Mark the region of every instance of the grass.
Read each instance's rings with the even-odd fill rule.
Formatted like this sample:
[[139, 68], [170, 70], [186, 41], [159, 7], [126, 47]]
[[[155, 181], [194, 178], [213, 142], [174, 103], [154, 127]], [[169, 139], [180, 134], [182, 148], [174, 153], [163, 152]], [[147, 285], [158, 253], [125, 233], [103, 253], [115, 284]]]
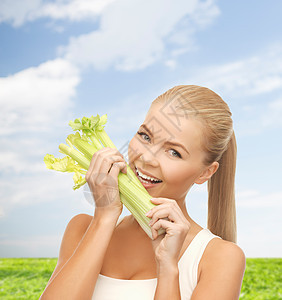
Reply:
[[[39, 298], [45, 287], [57, 263], [57, 258], [2, 258], [0, 261], [0, 299], [10, 300], [19, 299], [26, 299], [31, 300]], [[241, 291], [240, 300], [275, 300], [282, 299], [282, 258], [257, 258], [255, 259], [247, 258], [246, 269]]]
[[277, 300], [282, 299], [282, 258], [247, 258], [246, 263], [246, 268], [242, 286], [240, 300]]
[[57, 262], [57, 258], [2, 258], [0, 261], [0, 299], [10, 300], [19, 299], [26, 299], [30, 300], [39, 298], [45, 287], [55, 267]]

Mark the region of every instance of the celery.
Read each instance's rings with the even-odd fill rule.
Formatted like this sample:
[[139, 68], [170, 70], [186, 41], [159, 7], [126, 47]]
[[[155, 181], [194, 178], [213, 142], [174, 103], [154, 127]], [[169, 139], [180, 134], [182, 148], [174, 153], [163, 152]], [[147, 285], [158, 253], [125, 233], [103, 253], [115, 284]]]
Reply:
[[[66, 141], [69, 146], [62, 144], [59, 145], [60, 152], [67, 155], [67, 156], [61, 159], [49, 154], [45, 155], [44, 160], [47, 168], [63, 172], [74, 172], [73, 180], [75, 184], [73, 188], [74, 190], [79, 188], [85, 184], [87, 180], [81, 175], [85, 175], [90, 164], [91, 159], [94, 153], [104, 147], [108, 147], [117, 149], [105, 131], [104, 126], [107, 121], [107, 115], [100, 116], [98, 115], [94, 117], [78, 119], [68, 122], [74, 131], [80, 131], [80, 133], [71, 134], [67, 137]], [[148, 236], [152, 239], [151, 227], [149, 225], [150, 218], [145, 216], [146, 212], [153, 208], [155, 205], [149, 200], [152, 198], [127, 163], [127, 174], [119, 173], [118, 178], [118, 184], [121, 202], [126, 206]], [[158, 232], [159, 235], [166, 231], [162, 227]]]

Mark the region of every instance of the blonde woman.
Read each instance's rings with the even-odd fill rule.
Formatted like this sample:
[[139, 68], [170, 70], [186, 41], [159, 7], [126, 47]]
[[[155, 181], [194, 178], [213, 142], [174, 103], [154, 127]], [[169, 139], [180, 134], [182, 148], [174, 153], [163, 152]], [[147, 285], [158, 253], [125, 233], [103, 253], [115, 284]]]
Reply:
[[[231, 300], [239, 298], [245, 267], [245, 254], [236, 244], [236, 218], [234, 188], [234, 182], [236, 162], [236, 142], [229, 107], [217, 94], [207, 88], [189, 85], [181, 85], [170, 89], [153, 101], [144, 121], [130, 142], [128, 150], [129, 165], [152, 197], [152, 203], [157, 205], [146, 215], [151, 218], [152, 240], [144, 232], [132, 215], [121, 218], [122, 206], [118, 192], [108, 194], [109, 190], [118, 191], [117, 177], [120, 171], [126, 173], [126, 160], [117, 150], [105, 148], [94, 154], [86, 178], [88, 184], [93, 194], [96, 206], [93, 216], [81, 213], [71, 219], [65, 231], [62, 241], [57, 265], [40, 299], [63, 299], [124, 300], [128, 299], [183, 300]], [[208, 228], [202, 228], [190, 214], [185, 204], [193, 200], [186, 195], [194, 184], [202, 184], [208, 181]], [[159, 228], [165, 229], [165, 234], [156, 235]]]

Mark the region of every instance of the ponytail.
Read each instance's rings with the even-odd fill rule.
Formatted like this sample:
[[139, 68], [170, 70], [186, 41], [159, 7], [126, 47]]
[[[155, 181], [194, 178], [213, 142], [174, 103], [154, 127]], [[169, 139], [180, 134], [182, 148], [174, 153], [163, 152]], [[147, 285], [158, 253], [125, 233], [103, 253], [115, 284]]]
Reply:
[[237, 243], [236, 215], [235, 198], [235, 175], [236, 165], [237, 147], [234, 131], [228, 144], [227, 149], [223, 154], [219, 160], [219, 167], [215, 174], [208, 180], [208, 227], [212, 233], [219, 236], [225, 240]]

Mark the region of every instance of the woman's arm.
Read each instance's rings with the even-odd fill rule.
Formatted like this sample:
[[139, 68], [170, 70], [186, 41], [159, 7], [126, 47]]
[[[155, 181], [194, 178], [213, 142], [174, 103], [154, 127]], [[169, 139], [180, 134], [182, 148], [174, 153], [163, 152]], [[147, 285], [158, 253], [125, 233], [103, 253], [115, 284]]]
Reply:
[[160, 266], [158, 267], [157, 278], [158, 278], [157, 283], [157, 285], [155, 293], [154, 300], [181, 300], [181, 297], [179, 283], [179, 272], [178, 265], [175, 265], [171, 264], [171, 265], [164, 266], [166, 265]]
[[59, 299], [66, 299], [70, 300], [75, 299], [91, 299], [94, 291], [95, 285], [103, 263], [104, 257], [116, 225], [118, 218], [122, 211], [122, 204], [119, 197], [118, 180], [119, 171], [126, 172], [126, 163], [122, 155], [116, 149], [104, 148], [96, 152], [92, 158], [87, 172], [85, 178], [92, 192], [95, 202], [95, 213], [84, 235], [75, 250], [73, 246], [77, 242], [79, 234], [72, 232], [77, 232], [77, 228], [81, 228], [80, 224], [68, 226], [63, 239], [58, 264], [53, 274], [40, 299], [43, 300], [50, 299], [54, 300]]
[[98, 276], [102, 267], [102, 263], [109, 243], [117, 222], [118, 216], [107, 214], [100, 214], [93, 217], [83, 237], [73, 253], [69, 258], [70, 253], [70, 249], [69, 245], [73, 244], [73, 235], [72, 230], [75, 230], [71, 224], [69, 224], [63, 238], [58, 264], [49, 282], [39, 300], [45, 300], [50, 299], [54, 300], [59, 299], [91, 299]]
[[[198, 284], [194, 290], [192, 295], [191, 300], [238, 300], [240, 295], [241, 286], [244, 274], [246, 261], [244, 253], [236, 244], [216, 239], [214, 239], [209, 243], [211, 244], [206, 250], [204, 254], [204, 261]], [[154, 300], [167, 300], [165, 299], [181, 300], [179, 284], [179, 274], [177, 265], [170, 264], [170, 265], [158, 267], [158, 282], [155, 294]]]
[[224, 241], [217, 239], [213, 239], [207, 247], [204, 253], [204, 259], [199, 281], [192, 295], [191, 300], [238, 300], [240, 295], [241, 286], [244, 274], [246, 261], [244, 253], [237, 245], [231, 242]]
[[[158, 268], [158, 282], [154, 300], [159, 300], [172, 299], [176, 300], [181, 299], [180, 295], [178, 274], [177, 270], [179, 254], [185, 237], [190, 228], [190, 224], [183, 215], [179, 207], [174, 200], [166, 198], [152, 198], [151, 200], [156, 206], [145, 215], [152, 219], [149, 223], [152, 229], [153, 240], [152, 245], [154, 250]], [[234, 300], [239, 298], [246, 260], [243, 251], [234, 243], [215, 238], [208, 243], [201, 260], [201, 266], [198, 283], [192, 295], [191, 300]], [[157, 231], [162, 227], [167, 231], [164, 235], [157, 236]], [[167, 217], [170, 221], [163, 219]]]
[[[181, 211], [175, 200], [166, 198], [152, 198], [151, 202], [158, 205], [151, 209], [146, 215], [151, 218], [150, 225], [152, 229], [152, 233], [153, 239], [152, 244], [155, 254], [157, 265], [158, 282], [156, 288], [154, 300], [181, 300], [179, 284], [179, 277], [178, 262], [181, 249], [186, 236], [190, 228], [190, 224]], [[166, 233], [158, 236], [157, 232], [161, 228], [165, 228]]]

